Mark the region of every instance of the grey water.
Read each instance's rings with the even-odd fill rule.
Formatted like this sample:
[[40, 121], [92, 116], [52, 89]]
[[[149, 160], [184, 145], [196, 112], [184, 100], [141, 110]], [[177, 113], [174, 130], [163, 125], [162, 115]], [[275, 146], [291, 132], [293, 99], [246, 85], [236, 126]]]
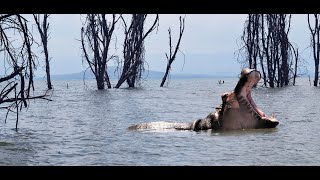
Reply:
[[[256, 166], [275, 165], [295, 166], [300, 165], [320, 165], [320, 89], [309, 85], [308, 79], [298, 79], [298, 85], [272, 89], [259, 86], [253, 89], [252, 96], [258, 106], [269, 116], [274, 114], [281, 123], [274, 129], [244, 130], [226, 132], [202, 131], [155, 130], [147, 131], [131, 131], [126, 129], [130, 126], [138, 123], [156, 121], [190, 122], [196, 119], [205, 117], [221, 103], [221, 94], [228, 91], [232, 91], [237, 82], [238, 78], [224, 78], [225, 84], [218, 84], [218, 78], [205, 78], [201, 79], [172, 79], [167, 87], [160, 88], [160, 79], [152, 79], [143, 82], [141, 87], [100, 90], [95, 90], [95, 81], [85, 81], [86, 85], [81, 81], [53, 81], [54, 88], [50, 102], [43, 100], [32, 100], [28, 109], [23, 109], [19, 115], [18, 131], [15, 131], [15, 114], [9, 114], [8, 122], [4, 124], [5, 110], [0, 111], [0, 165], [29, 166], [48, 165], [75, 165], [150, 166], [175, 165], [208, 166], [258, 165]], [[37, 94], [46, 89], [43, 81], [36, 81]]]

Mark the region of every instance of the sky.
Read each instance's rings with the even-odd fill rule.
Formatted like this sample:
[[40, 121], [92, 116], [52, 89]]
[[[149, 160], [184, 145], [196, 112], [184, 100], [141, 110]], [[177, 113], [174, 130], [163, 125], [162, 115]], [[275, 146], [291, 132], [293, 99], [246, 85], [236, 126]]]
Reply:
[[[175, 45], [177, 41], [179, 30], [179, 16], [185, 16], [185, 31], [181, 40], [180, 49], [183, 53], [178, 52], [177, 57], [172, 67], [172, 73], [184, 73], [207, 74], [223, 73], [236, 74], [240, 71], [241, 67], [237, 60], [235, 53], [239, 47], [240, 39], [247, 14], [160, 14], [160, 20], [158, 30], [153, 32], [147, 38], [145, 42], [145, 59], [149, 70], [165, 71], [167, 61], [165, 55], [169, 50], [168, 28], [171, 27], [172, 31], [173, 44]], [[79, 72], [86, 69], [87, 65], [82, 63], [80, 43], [80, 30], [84, 19], [84, 15], [74, 14], [52, 14], [50, 18], [50, 23], [49, 55], [51, 58], [51, 74], [62, 74]], [[307, 18], [307, 14], [293, 14], [290, 35], [290, 40], [298, 45], [302, 56], [312, 71], [313, 61], [310, 55], [311, 49], [306, 48], [310, 45], [310, 34], [308, 29]], [[116, 37], [111, 44], [112, 53], [122, 56], [123, 32], [122, 26], [119, 23], [115, 30]], [[155, 15], [149, 15], [145, 28], [150, 27]], [[38, 68], [36, 74], [40, 75], [44, 74], [44, 68]], [[39, 60], [42, 67], [41, 53]], [[113, 61], [108, 65], [116, 65]], [[117, 50], [114, 50], [116, 46]]]

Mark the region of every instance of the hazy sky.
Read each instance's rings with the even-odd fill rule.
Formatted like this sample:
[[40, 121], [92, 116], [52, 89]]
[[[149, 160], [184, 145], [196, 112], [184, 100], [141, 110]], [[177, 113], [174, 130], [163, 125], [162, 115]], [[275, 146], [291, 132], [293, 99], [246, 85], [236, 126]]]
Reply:
[[[236, 59], [235, 52], [238, 48], [238, 44], [243, 30], [243, 26], [247, 16], [246, 14], [187, 14], [185, 22], [185, 30], [180, 47], [180, 49], [185, 55], [185, 61], [181, 52], [179, 53], [173, 67], [173, 72], [180, 73], [192, 73], [213, 74], [217, 72], [235, 73], [240, 71], [240, 65]], [[52, 74], [60, 74], [78, 72], [85, 69], [86, 65], [82, 64], [81, 50], [79, 41], [80, 37], [81, 20], [85, 17], [80, 18], [80, 14], [57, 15], [53, 14], [50, 20], [51, 24], [49, 46], [49, 53], [52, 58], [51, 63], [51, 70]], [[168, 52], [168, 27], [172, 27], [173, 44], [176, 44], [177, 36], [179, 29], [179, 18], [180, 14], [160, 14], [160, 25], [157, 32], [155, 31], [148, 37], [145, 43], [146, 52], [145, 57], [150, 70], [164, 71], [166, 64], [165, 52]], [[309, 55], [312, 49], [306, 49], [309, 44], [310, 37], [307, 24], [307, 15], [303, 14], [296, 15], [294, 14], [292, 20], [292, 26], [290, 34], [290, 39], [299, 46], [300, 52], [304, 50], [303, 54], [303, 58], [309, 62], [309, 66], [313, 67], [313, 61]], [[119, 24], [115, 32], [117, 35], [117, 45], [115, 45], [115, 41], [111, 44], [111, 48], [118, 47], [115, 53], [121, 56], [122, 54], [123, 33], [122, 26]], [[150, 15], [147, 26], [150, 27], [150, 22], [154, 19], [154, 15]], [[38, 74], [43, 74], [42, 69], [39, 67]]]

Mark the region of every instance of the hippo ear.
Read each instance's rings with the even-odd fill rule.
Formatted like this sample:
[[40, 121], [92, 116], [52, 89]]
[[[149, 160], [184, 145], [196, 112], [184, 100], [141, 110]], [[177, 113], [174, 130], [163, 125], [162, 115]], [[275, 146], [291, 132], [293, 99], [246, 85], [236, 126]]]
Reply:
[[230, 93], [226, 92], [222, 94], [221, 97], [224, 98], [228, 96], [229, 94]]
[[227, 99], [230, 93], [228, 92], [224, 93], [221, 95], [222, 102], [225, 102]]
[[245, 75], [246, 73], [247, 75], [248, 69], [249, 68], [243, 68], [241, 72], [241, 76]]

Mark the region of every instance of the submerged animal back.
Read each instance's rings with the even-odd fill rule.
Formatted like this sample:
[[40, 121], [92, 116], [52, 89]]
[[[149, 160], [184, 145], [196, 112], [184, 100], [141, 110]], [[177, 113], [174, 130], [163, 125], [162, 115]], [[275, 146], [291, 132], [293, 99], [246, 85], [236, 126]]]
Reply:
[[136, 130], [151, 129], [149, 130], [156, 129], [176, 129], [187, 130], [191, 129], [192, 124], [188, 123], [169, 122], [163, 121], [156, 121], [158, 122], [153, 122], [143, 123], [131, 126], [127, 129], [132, 130]]

